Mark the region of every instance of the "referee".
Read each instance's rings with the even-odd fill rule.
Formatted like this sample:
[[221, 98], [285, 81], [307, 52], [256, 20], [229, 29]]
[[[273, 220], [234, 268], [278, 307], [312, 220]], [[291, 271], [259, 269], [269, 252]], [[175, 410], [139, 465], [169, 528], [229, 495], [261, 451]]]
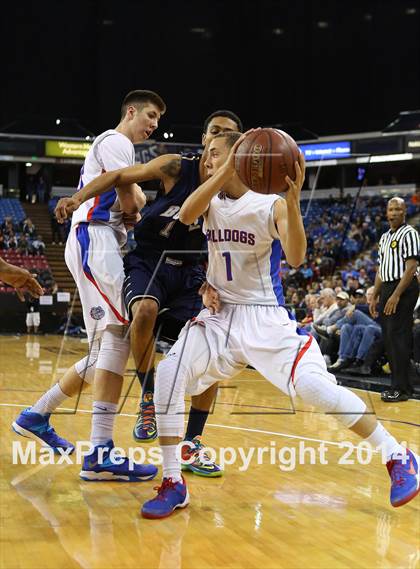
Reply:
[[419, 286], [416, 276], [418, 261], [420, 257], [420, 239], [417, 230], [405, 222], [406, 208], [404, 200], [398, 197], [394, 197], [387, 202], [387, 219], [391, 228], [381, 236], [379, 243], [379, 267], [376, 275], [372, 302], [369, 308], [373, 317], [378, 315], [376, 308], [379, 300], [379, 311], [383, 338], [392, 374], [391, 389], [382, 393], [381, 397], [384, 402], [392, 402], [405, 401], [412, 395], [412, 387], [410, 381], [410, 357], [413, 341], [413, 311], [419, 295]]

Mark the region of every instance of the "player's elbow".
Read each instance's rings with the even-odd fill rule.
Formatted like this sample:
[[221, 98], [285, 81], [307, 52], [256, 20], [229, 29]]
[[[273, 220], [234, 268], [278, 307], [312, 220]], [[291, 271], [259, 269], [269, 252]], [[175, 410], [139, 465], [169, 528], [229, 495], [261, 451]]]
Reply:
[[137, 192], [136, 197], [136, 202], [138, 211], [141, 211], [146, 204], [147, 200], [145, 195], [141, 190]]
[[286, 256], [286, 260], [289, 265], [293, 268], [297, 269], [298, 268], [303, 264], [305, 257], [305, 255], [288, 255], [290, 256]]
[[113, 176], [112, 185], [118, 187], [123, 187], [128, 184], [124, 181], [124, 175], [123, 170], [118, 170], [113, 173]]
[[188, 211], [188, 209], [184, 209], [183, 206], [179, 212], [179, 221], [185, 225], [189, 225], [193, 223], [196, 218], [191, 215]]

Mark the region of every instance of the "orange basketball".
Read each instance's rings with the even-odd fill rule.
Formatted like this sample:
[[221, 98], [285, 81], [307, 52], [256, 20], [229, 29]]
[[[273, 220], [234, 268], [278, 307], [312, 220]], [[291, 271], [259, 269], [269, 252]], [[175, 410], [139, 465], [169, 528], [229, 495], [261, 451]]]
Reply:
[[299, 158], [300, 150], [293, 138], [285, 132], [271, 128], [265, 128], [249, 133], [239, 146], [235, 156], [235, 169], [242, 182], [253, 191], [264, 194], [287, 192], [288, 186], [284, 178], [288, 175], [292, 179], [296, 178], [295, 163]]

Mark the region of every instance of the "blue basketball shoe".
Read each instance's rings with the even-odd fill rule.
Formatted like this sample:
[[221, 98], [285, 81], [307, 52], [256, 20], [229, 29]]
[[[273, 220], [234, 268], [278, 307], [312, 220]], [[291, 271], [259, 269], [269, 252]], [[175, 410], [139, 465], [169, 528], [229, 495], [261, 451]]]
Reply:
[[141, 511], [142, 517], [150, 519], [158, 519], [168, 517], [178, 508], [183, 508], [187, 506], [189, 502], [189, 493], [184, 478], [179, 482], [173, 482], [171, 478], [164, 478], [161, 485], [153, 488], [157, 491], [157, 496], [143, 504]]
[[388, 471], [391, 478], [391, 486], [390, 499], [392, 506], [397, 507], [404, 505], [414, 498], [420, 491], [420, 480], [419, 457], [406, 448], [406, 456], [399, 458], [395, 458], [388, 461], [387, 466]]
[[144, 395], [139, 408], [139, 413], [133, 431], [133, 438], [138, 442], [150, 442], [156, 439], [158, 435], [156, 422], [155, 411], [153, 400], [153, 393], [147, 391]]
[[91, 454], [85, 456], [80, 474], [80, 478], [86, 481], [111, 481], [134, 482], [145, 481], [153, 479], [156, 475], [158, 471], [157, 467], [153, 465], [145, 465], [130, 463], [129, 459], [120, 455], [115, 457], [111, 456], [111, 452], [114, 447], [114, 442], [111, 440], [105, 444], [96, 446]]
[[42, 415], [31, 411], [30, 407], [23, 410], [12, 424], [12, 429], [18, 434], [37, 441], [43, 446], [53, 449], [54, 453], [59, 454], [61, 449], [68, 451], [68, 449], [71, 454], [75, 448], [73, 444], [66, 440], [58, 436], [53, 427], [49, 424], [50, 414]]
[[223, 471], [221, 467], [215, 463], [210, 461], [209, 456], [203, 452], [204, 446], [201, 440], [201, 436], [197, 436], [191, 441], [185, 441], [188, 443], [183, 445], [181, 454], [182, 456], [182, 470], [188, 470], [199, 476], [208, 477], [219, 477], [223, 475]]

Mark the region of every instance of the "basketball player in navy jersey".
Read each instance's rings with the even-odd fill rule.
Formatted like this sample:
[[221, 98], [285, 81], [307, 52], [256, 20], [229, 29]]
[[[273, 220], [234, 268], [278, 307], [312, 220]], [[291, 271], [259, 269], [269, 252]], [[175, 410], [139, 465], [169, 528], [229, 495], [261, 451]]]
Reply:
[[163, 483], [158, 489], [158, 496], [143, 504], [142, 515], [147, 518], [164, 518], [188, 504], [189, 496], [176, 450], [183, 432], [183, 413], [185, 393], [196, 395], [202, 393], [217, 381], [233, 377], [250, 364], [275, 386], [291, 397], [300, 396], [305, 403], [313, 405], [320, 411], [335, 414], [339, 421], [374, 447], [382, 446], [391, 480], [391, 503], [395, 508], [409, 502], [420, 491], [419, 457], [404, 447], [367, 411], [365, 403], [354, 393], [337, 384], [334, 376], [328, 372], [318, 345], [312, 337], [297, 334], [296, 321], [291, 320], [285, 306], [279, 271], [282, 250], [288, 263], [297, 268], [302, 263], [306, 253], [306, 238], [300, 208], [300, 194], [304, 179], [305, 167], [303, 154], [295, 164], [296, 180], [285, 177], [289, 187], [284, 199], [274, 194], [262, 195], [250, 191], [237, 176], [234, 165], [236, 149], [244, 137], [234, 133], [222, 133], [214, 138], [209, 147], [205, 164], [210, 176], [183, 204], [178, 216], [187, 226], [200, 216], [204, 216], [204, 229], [208, 242], [208, 261], [207, 280], [219, 293], [222, 308], [215, 314], [206, 309], [186, 325], [179, 338], [157, 369], [155, 401], [158, 429], [163, 456]]
[[[87, 200], [99, 195], [114, 185], [126, 185], [131, 178], [137, 182], [160, 179], [163, 192], [149, 207], [142, 210], [142, 219], [135, 227], [136, 249], [125, 256], [124, 262], [126, 277], [123, 290], [127, 308], [132, 322], [130, 330], [131, 346], [142, 391], [139, 416], [133, 431], [134, 439], [139, 442], [146, 442], [156, 439], [157, 433], [153, 396], [154, 388], [155, 332], [175, 340], [186, 321], [195, 316], [203, 306], [199, 290], [205, 279], [205, 272], [200, 260], [206, 241], [197, 219], [187, 226], [179, 222], [178, 214], [184, 201], [204, 181], [206, 174], [205, 164], [209, 143], [218, 133], [242, 131], [242, 123], [234, 113], [224, 110], [213, 112], [206, 120], [202, 140], [204, 147], [203, 154], [187, 155], [164, 155], [144, 164], [105, 174], [86, 186], [73, 197], [73, 203], [67, 201], [63, 217], [74, 210]], [[185, 438], [193, 443], [184, 447], [185, 457], [190, 463], [184, 467], [201, 476], [220, 476], [222, 472], [219, 466], [200, 461], [199, 452], [202, 447], [201, 435], [217, 390], [217, 384], [213, 384], [205, 393], [193, 398]]]

